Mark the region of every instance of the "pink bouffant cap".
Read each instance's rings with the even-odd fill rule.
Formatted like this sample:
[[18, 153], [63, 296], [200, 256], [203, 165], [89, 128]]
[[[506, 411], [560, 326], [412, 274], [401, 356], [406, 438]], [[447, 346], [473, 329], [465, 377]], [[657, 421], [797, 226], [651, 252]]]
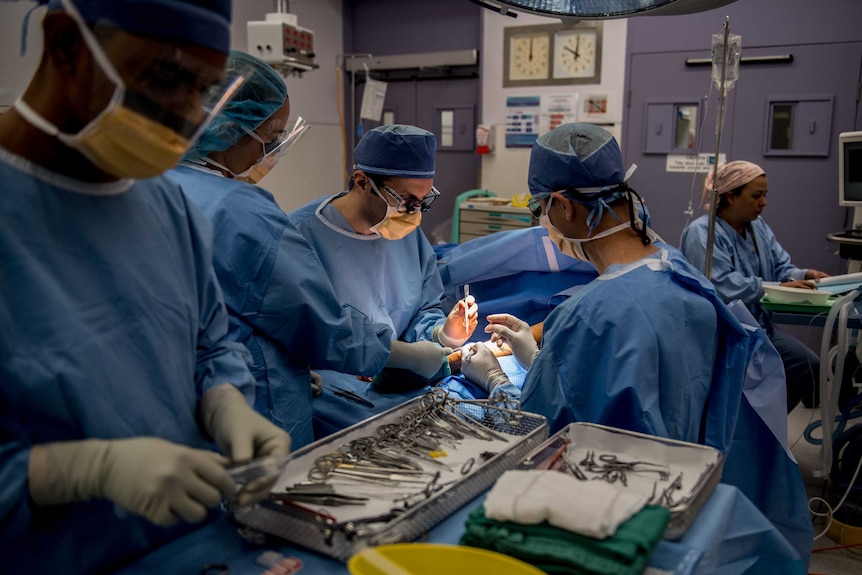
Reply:
[[706, 192], [710, 192], [713, 188], [714, 182], [714, 175], [717, 171], [717, 181], [716, 188], [719, 195], [728, 192], [745, 185], [761, 175], [765, 175], [764, 170], [756, 164], [746, 161], [731, 161], [733, 162], [719, 164], [717, 170], [710, 170], [706, 178], [704, 186]]

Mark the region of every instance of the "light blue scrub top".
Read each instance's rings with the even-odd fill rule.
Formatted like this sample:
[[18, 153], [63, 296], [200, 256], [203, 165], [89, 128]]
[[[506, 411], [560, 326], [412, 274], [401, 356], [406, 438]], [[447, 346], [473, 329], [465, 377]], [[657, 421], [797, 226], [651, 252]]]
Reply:
[[726, 452], [731, 443], [745, 371], [748, 334], [723, 304], [705, 278], [696, 272], [675, 248], [657, 241], [658, 252], [629, 265], [614, 265], [551, 312], [545, 321], [542, 348], [526, 378], [521, 395], [522, 409], [547, 416], [552, 434], [573, 421], [591, 422], [684, 441], [704, 443]]
[[209, 448], [196, 419], [197, 404], [204, 391], [228, 381], [241, 387], [250, 400], [254, 383], [247, 366], [248, 352], [226, 338], [229, 320], [211, 264], [211, 232], [209, 224], [167, 177], [93, 185], [56, 175], [0, 149], [0, 326], [0, 554], [2, 570], [9, 573], [98, 573], [162, 544], [191, 528], [185, 524], [173, 529], [160, 528], [103, 500], [38, 508], [29, 499], [27, 467], [31, 447], [36, 444], [90, 438], [106, 439], [153, 436], [198, 448]]
[[313, 441], [311, 393], [309, 367], [365, 375], [376, 375], [384, 366], [390, 354], [391, 329], [382, 323], [373, 324], [359, 309], [339, 300], [315, 251], [290, 222], [271, 194], [262, 188], [183, 164], [169, 173], [191, 200], [213, 222], [215, 239], [214, 266], [223, 289], [230, 316], [230, 338], [247, 346], [253, 355], [252, 371], [257, 382], [255, 409], [290, 433], [294, 450]]
[[434, 250], [419, 227], [401, 240], [388, 240], [376, 235], [364, 235], [353, 232], [350, 225], [330, 202], [337, 196], [317, 200], [289, 214], [290, 220], [315, 249], [341, 301], [365, 313], [375, 322], [383, 323], [392, 328], [394, 339], [410, 342], [432, 339], [433, 330], [447, 319], [442, 308], [443, 287]]
[[[760, 324], [764, 325], [765, 312], [758, 301], [763, 295], [763, 284], [775, 284], [793, 279], [804, 280], [807, 270], [792, 265], [790, 256], [777, 241], [773, 232], [761, 217], [751, 221], [751, 229], [754, 233], [754, 242], [749, 234], [743, 239], [733, 227], [721, 218], [716, 219], [711, 279], [719, 295], [728, 303], [736, 299], [742, 300]], [[681, 239], [681, 251], [697, 270], [704, 271], [708, 230], [708, 216], [704, 215], [690, 223], [684, 230]], [[756, 241], [757, 250], [753, 249]]]

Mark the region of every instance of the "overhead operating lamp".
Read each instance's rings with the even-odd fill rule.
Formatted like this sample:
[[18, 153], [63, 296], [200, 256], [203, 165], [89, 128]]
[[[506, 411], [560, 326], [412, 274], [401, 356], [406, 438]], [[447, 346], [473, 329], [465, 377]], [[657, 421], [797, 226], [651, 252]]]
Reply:
[[694, 13], [713, 9], [733, 2], [736, 0], [469, 0], [474, 3], [507, 16], [516, 17], [512, 10], [548, 17], [555, 17], [563, 19], [602, 19], [625, 18], [638, 15], [673, 15]]

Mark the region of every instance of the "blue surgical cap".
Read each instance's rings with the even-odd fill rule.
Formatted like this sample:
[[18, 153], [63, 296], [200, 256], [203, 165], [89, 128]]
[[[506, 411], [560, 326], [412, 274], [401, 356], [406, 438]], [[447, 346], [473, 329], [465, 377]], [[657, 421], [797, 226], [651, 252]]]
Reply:
[[232, 50], [229, 55], [225, 65], [225, 74], [227, 78], [245, 74], [248, 78], [241, 86], [234, 97], [222, 109], [199, 138], [194, 147], [187, 155], [187, 159], [199, 159], [207, 156], [210, 152], [227, 150], [237, 144], [247, 133], [243, 128], [252, 131], [259, 127], [283, 105], [287, 97], [287, 88], [283, 79], [270, 65], [255, 57], [240, 51]]
[[556, 191], [577, 189], [583, 193], [603, 193], [602, 188], [611, 188], [625, 182], [625, 172], [620, 149], [616, 141], [610, 133], [598, 126], [586, 123], [571, 123], [562, 125], [538, 138], [532, 148], [529, 168], [528, 187], [532, 196], [538, 199], [545, 197]]
[[[230, 40], [231, 0], [71, 0], [86, 22], [93, 23], [104, 22], [128, 32], [143, 36], [170, 39], [207, 47], [225, 53], [229, 52]], [[49, 10], [63, 9], [60, 0], [49, 0]]]
[[434, 178], [435, 172], [436, 138], [431, 132], [414, 126], [395, 124], [377, 127], [365, 133], [354, 150], [355, 166], [369, 173], [395, 177], [416, 178]]

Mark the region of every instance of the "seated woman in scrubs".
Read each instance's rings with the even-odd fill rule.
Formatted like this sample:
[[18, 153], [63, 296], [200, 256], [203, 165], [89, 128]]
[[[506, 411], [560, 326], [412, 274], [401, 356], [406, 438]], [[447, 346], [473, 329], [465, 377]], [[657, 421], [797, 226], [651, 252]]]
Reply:
[[[247, 368], [247, 351], [227, 338], [228, 317], [212, 267], [210, 224], [163, 173], [179, 161], [211, 105], [230, 94], [217, 88], [229, 46], [230, 2], [226, 0], [65, 0], [52, 2], [43, 20], [44, 44], [41, 61], [24, 94], [0, 118], [0, 412], [0, 568], [3, 573], [104, 574], [192, 530], [228, 498], [235, 498], [237, 488], [226, 467], [228, 461], [288, 453], [289, 436], [253, 410], [245, 398], [253, 393], [253, 380]], [[240, 504], [267, 496], [271, 482], [255, 493], [240, 493]]]
[[290, 104], [284, 80], [268, 64], [243, 52], [231, 51], [226, 66], [226, 74], [246, 73], [251, 75], [234, 99], [223, 109], [179, 167], [168, 173], [182, 188], [186, 195], [213, 223], [215, 238], [214, 265], [230, 316], [229, 338], [244, 345], [252, 352], [252, 372], [257, 383], [255, 409], [289, 432], [296, 448], [313, 440], [309, 366], [374, 376], [386, 365], [390, 355], [391, 328], [381, 323], [372, 323], [362, 311], [341, 303], [315, 251], [287, 219], [270, 192], [256, 185], [295, 141], [298, 133], [289, 122]]
[[[709, 171], [704, 190], [717, 190], [719, 195], [717, 210], [711, 279], [717, 291], [727, 303], [740, 298], [767, 333], [770, 340], [781, 355], [786, 375], [788, 414], [801, 400], [807, 408], [815, 405], [819, 388], [820, 359], [818, 355], [796, 338], [774, 325], [769, 312], [762, 307], [760, 300], [764, 293], [763, 285], [768, 284], [807, 289], [816, 289], [815, 281], [829, 275], [816, 269], [801, 269], [792, 264], [790, 256], [777, 241], [776, 236], [760, 215], [767, 204], [768, 182], [765, 172], [759, 165], [745, 161], [735, 161], [718, 165], [717, 170]], [[704, 215], [690, 223], [682, 233], [681, 250], [693, 265], [702, 270], [705, 266], [709, 215]]]

